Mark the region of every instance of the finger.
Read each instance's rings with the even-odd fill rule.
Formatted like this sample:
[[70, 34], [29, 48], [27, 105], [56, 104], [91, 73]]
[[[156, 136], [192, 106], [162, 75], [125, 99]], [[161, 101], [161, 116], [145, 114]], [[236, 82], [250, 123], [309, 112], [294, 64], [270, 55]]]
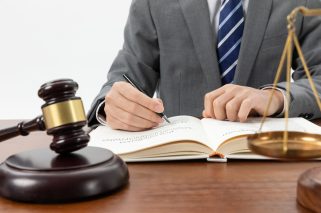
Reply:
[[241, 122], [245, 122], [249, 116], [250, 113], [254, 107], [255, 104], [252, 99], [248, 98], [243, 100], [240, 106], [240, 109], [238, 113], [238, 117], [240, 121]]
[[119, 99], [116, 104], [116, 106], [131, 114], [133, 114], [137, 115], [137, 116], [155, 123], [161, 123], [163, 122], [162, 118], [153, 111], [147, 108], [129, 100], [125, 98], [119, 98]]
[[125, 124], [139, 128], [146, 129], [148, 129], [154, 127], [158, 125], [158, 123], [152, 122], [150, 121], [130, 113], [118, 107], [112, 105], [108, 105], [105, 107], [108, 114], [107, 113], [107, 118], [110, 114], [111, 115], [118, 120]]
[[231, 92], [225, 92], [225, 93], [213, 100], [213, 107], [216, 120], [217, 119], [221, 120], [225, 120], [227, 118], [226, 111], [226, 105], [230, 100], [234, 98], [235, 94]]
[[163, 122], [162, 118], [153, 111], [124, 97], [116, 90], [112, 93], [108, 94], [106, 100], [106, 106], [111, 105], [112, 105], [119, 108], [132, 114], [134, 114], [149, 121], [157, 123], [161, 123]]
[[163, 104], [156, 100], [147, 96], [147, 95], [141, 92], [137, 89], [132, 86], [128, 83], [124, 82], [117, 82], [112, 86], [115, 87], [118, 92], [127, 99], [132, 101], [145, 107], [155, 112], [160, 113], [164, 111], [164, 109]]
[[205, 114], [205, 110], [203, 110], [202, 113], [202, 117], [205, 118], [208, 116]]
[[128, 124], [126, 124], [120, 121], [116, 118], [110, 114], [107, 118], [107, 122], [109, 126], [113, 129], [123, 130], [130, 131], [141, 131], [145, 129], [135, 127]]
[[242, 96], [237, 96], [230, 100], [226, 105], [226, 115], [228, 120], [233, 121], [237, 121], [238, 119], [238, 114], [242, 101], [245, 98]]
[[213, 106], [213, 102], [214, 100], [215, 99], [219, 96], [223, 94], [224, 94], [224, 90], [221, 88], [219, 89], [218, 89], [206, 94], [204, 98], [204, 117], [216, 118], [215, 117]]

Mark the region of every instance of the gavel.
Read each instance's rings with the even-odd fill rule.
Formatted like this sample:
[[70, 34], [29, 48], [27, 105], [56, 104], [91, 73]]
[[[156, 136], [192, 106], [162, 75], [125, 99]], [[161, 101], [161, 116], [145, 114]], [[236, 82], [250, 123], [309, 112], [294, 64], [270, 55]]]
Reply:
[[[25, 202], [42, 203], [49, 203], [72, 202], [103, 195], [107, 195], [120, 189], [128, 183], [129, 175], [127, 166], [121, 158], [107, 149], [96, 147], [86, 147], [90, 139], [88, 134], [82, 129], [87, 123], [83, 105], [81, 99], [75, 96], [79, 84], [70, 79], [62, 79], [49, 82], [42, 85], [37, 94], [46, 102], [42, 106], [42, 115], [32, 120], [25, 122], [21, 122], [17, 125], [0, 131], [0, 142], [19, 135], [25, 136], [34, 130], [47, 131], [47, 135], [54, 135], [50, 148], [35, 149], [15, 154], [7, 158], [0, 166], [0, 195], [9, 199]], [[22, 183], [33, 183], [31, 184], [20, 184]]]
[[0, 142], [20, 135], [25, 136], [29, 135], [30, 132], [37, 131], [45, 131], [46, 129], [48, 135], [53, 135], [53, 139], [50, 145], [50, 149], [60, 154], [66, 154], [86, 147], [91, 137], [82, 129], [87, 123], [86, 116], [81, 98], [75, 96], [76, 92], [78, 89], [78, 84], [74, 81], [70, 79], [59, 79], [61, 80], [56, 80], [43, 84], [38, 91], [38, 96], [46, 102], [42, 106], [42, 115], [35, 118], [35, 119], [25, 122], [21, 122], [15, 126], [6, 129], [0, 130]]

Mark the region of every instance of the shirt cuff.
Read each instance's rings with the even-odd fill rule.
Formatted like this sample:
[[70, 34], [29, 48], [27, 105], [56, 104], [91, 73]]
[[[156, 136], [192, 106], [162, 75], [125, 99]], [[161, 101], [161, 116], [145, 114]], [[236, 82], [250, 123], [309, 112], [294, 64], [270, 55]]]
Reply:
[[104, 101], [100, 103], [97, 108], [96, 113], [96, 118], [99, 123], [103, 125], [107, 125], [106, 119], [105, 116], [98, 112], [101, 112], [102, 108], [105, 104], [105, 101]]
[[280, 88], [276, 87], [269, 86], [267, 87], [263, 87], [262, 90], [270, 89], [274, 89], [281, 92], [282, 93], [284, 102], [283, 109], [279, 114], [273, 115], [275, 117], [279, 117], [277, 118], [284, 117], [284, 115], [285, 111], [288, 106], [288, 104], [290, 101], [291, 100], [287, 100], [286, 95], [286, 91]]

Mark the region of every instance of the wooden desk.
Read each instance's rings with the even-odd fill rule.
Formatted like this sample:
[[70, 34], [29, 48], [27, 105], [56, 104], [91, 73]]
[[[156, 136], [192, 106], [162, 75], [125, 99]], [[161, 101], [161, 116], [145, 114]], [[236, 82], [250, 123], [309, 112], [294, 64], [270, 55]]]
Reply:
[[[152, 163], [129, 164], [130, 178], [130, 184], [121, 191], [109, 196], [82, 202], [65, 204], [47, 205], [18, 203], [0, 197], [0, 212], [24, 213], [29, 212], [35, 213], [66, 212], [110, 212], [114, 213], [121, 212], [189, 212], [193, 213], [200, 212], [308, 212], [296, 203], [296, 186], [299, 175], [306, 170], [313, 167], [321, 166], [321, 162], [283, 162], [233, 161], [227, 163], [208, 163], [200, 161], [186, 161], [182, 162]], [[0, 144], [0, 156], [2, 160], [10, 154], [23, 150], [47, 146], [51, 140], [43, 133], [34, 133], [27, 137], [18, 137]], [[16, 121], [0, 121], [0, 128], [16, 123]]]

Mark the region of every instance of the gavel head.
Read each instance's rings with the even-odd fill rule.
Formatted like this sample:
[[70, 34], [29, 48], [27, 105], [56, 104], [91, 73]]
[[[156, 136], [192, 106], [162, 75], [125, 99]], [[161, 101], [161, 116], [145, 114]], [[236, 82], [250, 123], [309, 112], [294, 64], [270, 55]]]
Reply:
[[53, 140], [49, 147], [56, 152], [62, 154], [73, 152], [87, 146], [90, 139], [89, 135], [82, 129], [86, 125], [87, 121], [83, 105], [81, 99], [75, 96], [75, 94], [78, 88], [78, 84], [70, 79], [62, 79], [49, 82], [42, 85], [38, 92], [39, 97], [43, 99], [45, 103], [42, 107], [43, 117], [48, 135], [53, 135]]

